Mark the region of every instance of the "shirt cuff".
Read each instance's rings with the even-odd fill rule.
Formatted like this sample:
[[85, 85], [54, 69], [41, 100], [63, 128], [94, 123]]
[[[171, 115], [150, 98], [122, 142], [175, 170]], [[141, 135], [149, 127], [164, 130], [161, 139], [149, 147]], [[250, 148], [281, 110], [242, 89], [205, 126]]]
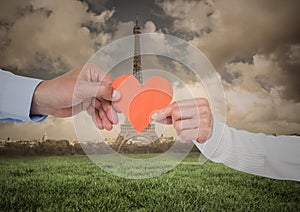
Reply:
[[[225, 127], [225, 124], [217, 121], [214, 117], [213, 120], [213, 124], [212, 128], [211, 137], [204, 143], [200, 143], [195, 140], [193, 140], [193, 142], [196, 146], [207, 159], [212, 159], [212, 158], [218, 147], [220, 143], [223, 136], [224, 131]], [[215, 162], [217, 162], [216, 160]]]
[[18, 120], [24, 122], [39, 122], [44, 120], [48, 116], [36, 115], [30, 115], [31, 104], [35, 89], [43, 80], [31, 78], [19, 76], [11, 74], [7, 79], [6, 84], [4, 88], [2, 97], [4, 101], [1, 104], [1, 112], [7, 117], [2, 117], [12, 120]]

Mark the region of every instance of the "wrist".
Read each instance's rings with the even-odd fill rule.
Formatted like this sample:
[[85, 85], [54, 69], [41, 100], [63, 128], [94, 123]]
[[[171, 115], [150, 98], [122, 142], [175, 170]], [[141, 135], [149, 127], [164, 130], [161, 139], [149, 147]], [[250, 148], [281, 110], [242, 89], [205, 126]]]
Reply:
[[31, 105], [30, 114], [33, 115], [50, 115], [52, 110], [50, 106], [47, 102], [48, 97], [46, 91], [47, 91], [47, 87], [48, 81], [42, 81], [35, 89], [32, 100]]
[[216, 152], [219, 157], [223, 154], [224, 143], [223, 145], [220, 145], [222, 141], [224, 131], [227, 126], [224, 123], [217, 121], [215, 117], [213, 117], [213, 122], [211, 134], [209, 138], [204, 142], [206, 143], [200, 143], [196, 141], [193, 141], [193, 142], [204, 155], [207, 159], [212, 159], [214, 156]]

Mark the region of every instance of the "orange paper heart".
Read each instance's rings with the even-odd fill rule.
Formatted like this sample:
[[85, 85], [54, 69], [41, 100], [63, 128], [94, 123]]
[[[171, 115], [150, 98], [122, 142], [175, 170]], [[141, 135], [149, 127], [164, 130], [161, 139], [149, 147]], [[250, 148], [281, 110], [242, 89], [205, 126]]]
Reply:
[[165, 79], [158, 76], [154, 76], [148, 79], [144, 85], [145, 86], [141, 86], [138, 80], [132, 75], [126, 74], [115, 79], [112, 84], [112, 87], [120, 92], [122, 96], [120, 100], [114, 103], [118, 108], [128, 119], [132, 125], [138, 132], [142, 132], [152, 121], [150, 116], [155, 110], [159, 110], [169, 105], [172, 99], [173, 93], [172, 87], [170, 83]]

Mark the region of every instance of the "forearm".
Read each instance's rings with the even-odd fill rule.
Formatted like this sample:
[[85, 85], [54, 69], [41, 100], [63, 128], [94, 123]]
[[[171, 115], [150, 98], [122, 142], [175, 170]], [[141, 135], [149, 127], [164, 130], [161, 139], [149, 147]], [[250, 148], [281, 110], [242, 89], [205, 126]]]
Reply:
[[260, 133], [252, 133], [231, 128], [224, 124], [215, 121], [212, 137], [204, 144], [195, 143], [204, 155], [209, 159], [215, 162], [222, 163], [229, 167], [240, 171], [276, 179], [283, 179], [296, 180], [300, 181], [300, 139], [296, 136], [270, 136]]

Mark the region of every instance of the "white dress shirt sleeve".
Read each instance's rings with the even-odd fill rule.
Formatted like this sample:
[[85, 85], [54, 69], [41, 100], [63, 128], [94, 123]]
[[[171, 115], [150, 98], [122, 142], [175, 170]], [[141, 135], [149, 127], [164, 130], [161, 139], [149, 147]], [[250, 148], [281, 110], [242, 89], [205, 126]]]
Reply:
[[271, 136], [260, 133], [252, 133], [245, 131], [233, 129], [224, 124], [217, 121], [214, 121], [213, 131], [210, 139], [203, 144], [193, 141], [194, 143], [200, 150], [205, 157], [215, 162], [222, 163], [227, 166], [234, 169], [256, 175], [277, 179], [293, 180], [300, 181], [300, 136]]
[[18, 76], [6, 71], [0, 70], [0, 119], [6, 121], [26, 122], [27, 121], [31, 122], [34, 121], [40, 121], [44, 120], [47, 116], [30, 115], [30, 111], [32, 99], [35, 89], [42, 80], [31, 78], [26, 77]]

